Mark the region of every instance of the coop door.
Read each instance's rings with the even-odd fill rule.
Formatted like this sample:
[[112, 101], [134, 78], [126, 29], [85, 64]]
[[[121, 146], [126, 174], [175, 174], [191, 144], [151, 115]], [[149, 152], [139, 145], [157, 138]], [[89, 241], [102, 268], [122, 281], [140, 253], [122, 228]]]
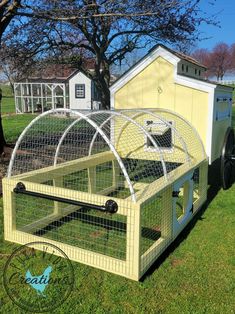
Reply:
[[173, 233], [174, 237], [178, 235], [179, 233], [189, 221], [192, 217], [193, 213], [193, 171], [192, 171], [182, 178], [176, 182], [174, 183], [173, 188], [172, 196], [173, 200]]

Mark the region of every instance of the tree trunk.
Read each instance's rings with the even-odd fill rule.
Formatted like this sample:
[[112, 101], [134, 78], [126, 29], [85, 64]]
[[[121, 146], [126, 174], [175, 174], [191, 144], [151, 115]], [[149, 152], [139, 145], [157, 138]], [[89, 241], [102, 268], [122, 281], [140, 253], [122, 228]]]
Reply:
[[2, 154], [4, 150], [4, 146], [6, 145], [5, 137], [4, 136], [2, 124], [2, 119], [0, 114], [0, 154]]
[[99, 91], [100, 98], [101, 104], [101, 109], [104, 110], [109, 110], [110, 108], [110, 98], [109, 81], [109, 76], [107, 75], [106, 79], [103, 72], [101, 76], [99, 72], [97, 76], [96, 75], [95, 83]]
[[101, 109], [104, 110], [109, 110], [110, 108], [110, 93], [109, 88], [106, 87], [108, 86], [104, 86], [102, 87], [104, 88], [100, 89], [101, 105]]
[[3, 131], [2, 122], [1, 111], [2, 107], [1, 109], [2, 105], [2, 91], [0, 88], [0, 154], [2, 154], [4, 150], [4, 145], [5, 147], [6, 143]]

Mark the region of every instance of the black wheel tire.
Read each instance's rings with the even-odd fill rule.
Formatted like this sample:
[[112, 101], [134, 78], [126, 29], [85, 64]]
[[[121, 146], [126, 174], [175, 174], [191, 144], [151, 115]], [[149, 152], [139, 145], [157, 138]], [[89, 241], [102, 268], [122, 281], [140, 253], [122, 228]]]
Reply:
[[229, 127], [226, 132], [222, 149], [221, 160], [221, 171], [220, 169], [221, 177], [221, 181], [223, 189], [226, 190], [230, 188], [234, 182], [234, 163], [232, 159], [231, 158], [232, 155], [234, 155], [235, 146], [234, 129], [231, 127]]

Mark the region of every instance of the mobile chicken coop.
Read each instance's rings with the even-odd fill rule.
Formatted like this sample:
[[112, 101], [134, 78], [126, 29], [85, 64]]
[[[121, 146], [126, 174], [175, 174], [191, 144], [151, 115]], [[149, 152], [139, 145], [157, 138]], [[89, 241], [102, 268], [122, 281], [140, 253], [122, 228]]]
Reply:
[[192, 59], [159, 45], [113, 84], [110, 89], [112, 110], [82, 113], [66, 109], [55, 109], [45, 112], [33, 120], [20, 136], [13, 152], [8, 171], [8, 176], [3, 180], [4, 198], [4, 219], [5, 239], [22, 244], [41, 240], [57, 245], [73, 260], [136, 280], [140, 279], [158, 257], [177, 236], [195, 215], [207, 198], [208, 166], [219, 160], [223, 187], [228, 188], [232, 183], [232, 176], [234, 153], [234, 133], [231, 126], [232, 106], [232, 88], [205, 81], [201, 77], [205, 68]]
[[90, 112], [85, 115], [68, 109], [55, 109], [46, 112], [35, 118], [22, 133], [18, 140], [9, 165], [8, 177], [3, 180], [4, 196], [5, 239], [22, 244], [39, 240], [49, 242], [58, 246], [73, 260], [80, 262], [136, 280], [140, 278], [187, 224], [206, 199], [208, 161], [202, 142], [196, 130], [183, 118], [176, 113], [162, 109], [107, 111]]

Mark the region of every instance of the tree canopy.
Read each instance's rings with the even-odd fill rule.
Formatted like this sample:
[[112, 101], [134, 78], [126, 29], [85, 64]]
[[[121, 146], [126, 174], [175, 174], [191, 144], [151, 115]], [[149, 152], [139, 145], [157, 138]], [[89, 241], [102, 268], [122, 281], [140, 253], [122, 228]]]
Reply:
[[[110, 82], [110, 67], [114, 64], [120, 64], [134, 50], [145, 47], [150, 47], [160, 41], [166, 43], [190, 42], [198, 38], [198, 27], [202, 22], [213, 23], [200, 9], [200, 0], [189, 1], [167, 0], [146, 1], [138, 0], [117, 1], [109, 0], [65, 0], [61, 1], [47, 0], [42, 0], [33, 5], [29, 0], [26, 6], [22, 0], [22, 5], [16, 13], [20, 22], [12, 26], [5, 38], [6, 44], [11, 47], [11, 51], [23, 51], [22, 56], [46, 57], [50, 56], [62, 62], [72, 63], [94, 81], [100, 93], [103, 108], [109, 108], [110, 102], [109, 86]], [[87, 57], [94, 60], [94, 69], [86, 68], [84, 61]]]
[[[17, 64], [29, 64], [44, 60], [54, 60], [75, 65], [94, 81], [100, 93], [102, 107], [107, 109], [110, 105], [110, 94], [109, 90], [110, 80], [110, 69], [112, 65], [120, 63], [135, 50], [142, 48], [149, 48], [158, 42], [176, 44], [180, 42], [189, 44], [199, 38], [198, 28], [201, 23], [208, 23], [215, 24], [213, 17], [209, 18], [200, 8], [201, 0], [128, 0], [124, 1], [116, 0], [40, 0], [36, 1], [28, 0], [0, 0], [0, 42], [4, 43], [4, 48], [7, 53], [3, 58]], [[87, 58], [93, 60], [94, 66], [92, 70], [85, 66]], [[0, 138], [0, 152], [4, 141]], [[0, 124], [0, 134], [2, 133]]]
[[234, 44], [230, 46], [224, 42], [220, 42], [215, 45], [212, 49], [212, 50], [203, 49], [199, 49], [195, 51], [192, 55], [194, 58], [203, 64], [208, 68], [206, 75], [208, 77], [216, 77], [217, 81], [222, 80], [223, 80], [225, 74], [230, 72], [230, 73], [235, 71], [235, 44]]

